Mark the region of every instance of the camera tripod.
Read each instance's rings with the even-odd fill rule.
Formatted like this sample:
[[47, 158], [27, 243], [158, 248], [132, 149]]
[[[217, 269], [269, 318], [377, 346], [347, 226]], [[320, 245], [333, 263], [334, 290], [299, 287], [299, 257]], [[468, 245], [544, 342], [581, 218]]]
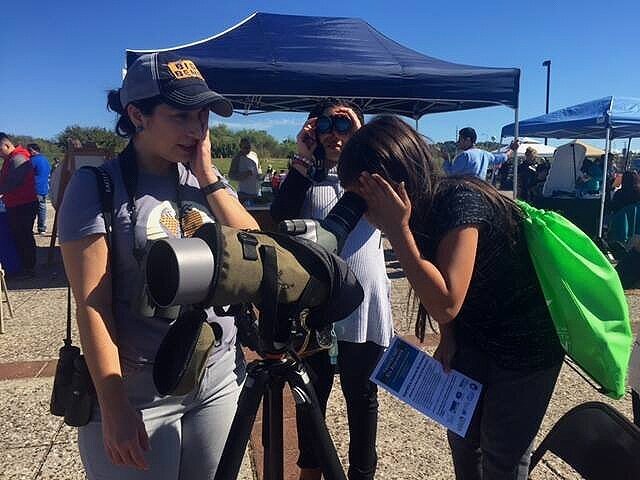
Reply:
[[308, 374], [302, 362], [289, 356], [278, 359], [267, 359], [252, 361], [247, 368], [247, 377], [239, 398], [238, 408], [229, 433], [214, 480], [228, 480], [237, 478], [261, 400], [263, 400], [262, 440], [264, 448], [264, 480], [283, 480], [283, 390], [285, 382], [290, 385], [296, 405], [296, 411], [303, 415], [313, 428], [313, 435], [317, 442], [316, 447], [324, 478], [328, 480], [347, 480], [327, 428]]

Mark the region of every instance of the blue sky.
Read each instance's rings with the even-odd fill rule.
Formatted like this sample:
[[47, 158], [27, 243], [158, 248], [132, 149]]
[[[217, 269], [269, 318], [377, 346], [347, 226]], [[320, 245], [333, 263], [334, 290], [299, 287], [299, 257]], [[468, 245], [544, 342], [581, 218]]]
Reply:
[[[640, 2], [632, 0], [609, 2], [591, 0], [539, 1], [473, 1], [461, 0], [444, 2], [412, 1], [373, 2], [369, 0], [296, 2], [292, 1], [168, 1], [48, 1], [22, 0], [10, 2], [3, 10], [3, 25], [0, 36], [3, 54], [0, 78], [0, 130], [50, 138], [71, 124], [112, 128], [115, 118], [105, 107], [107, 90], [119, 86], [126, 48], [142, 49], [165, 48], [192, 42], [215, 34], [235, 24], [255, 11], [325, 16], [349, 16], [363, 18], [386, 35], [417, 51], [454, 62], [487, 66], [521, 68], [520, 119], [544, 113], [546, 70], [541, 64], [544, 59], [552, 59], [551, 110], [608, 95], [640, 96], [640, 76], [637, 17], [640, 12]], [[497, 108], [425, 116], [420, 122], [420, 131], [436, 140], [453, 139], [457, 127], [475, 126], [481, 141], [499, 135], [501, 126], [513, 120], [513, 110]], [[301, 115], [278, 113], [246, 117], [235, 115], [225, 122], [234, 128], [246, 127], [264, 129], [279, 139], [295, 135], [303, 119]]]

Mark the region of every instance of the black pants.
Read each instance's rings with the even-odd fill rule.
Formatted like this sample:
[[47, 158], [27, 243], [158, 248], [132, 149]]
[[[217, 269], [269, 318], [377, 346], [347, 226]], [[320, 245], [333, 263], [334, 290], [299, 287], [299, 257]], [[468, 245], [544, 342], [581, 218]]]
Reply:
[[636, 425], [640, 428], [640, 394], [632, 389], [631, 392], [632, 400], [633, 420]]
[[[349, 462], [348, 479], [353, 480], [370, 480], [374, 478], [377, 463], [376, 440], [378, 407], [377, 394], [377, 386], [370, 381], [369, 377], [385, 348], [372, 342], [360, 343], [345, 342], [339, 341], [338, 365], [342, 389], [346, 402], [350, 438], [349, 447]], [[335, 366], [331, 365], [327, 351], [323, 351], [309, 357], [304, 361], [308, 369], [322, 409], [325, 413], [328, 399], [333, 383]], [[297, 416], [299, 451], [298, 465], [302, 468], [320, 468], [319, 460], [315, 456], [314, 439], [309, 427], [301, 417]]]
[[7, 208], [8, 220], [9, 226], [21, 264], [23, 270], [34, 270], [36, 263], [36, 246], [33, 231], [33, 227], [38, 208], [38, 202], [35, 201], [31, 203], [17, 206], [18, 207]]
[[561, 362], [548, 368], [533, 370], [509, 370], [497, 364], [485, 353], [475, 348], [459, 345], [453, 363], [454, 368], [483, 384], [483, 391], [465, 438], [448, 430], [448, 439], [451, 448], [456, 479], [461, 480], [523, 480], [527, 480], [532, 444], [548, 406], [561, 366]]

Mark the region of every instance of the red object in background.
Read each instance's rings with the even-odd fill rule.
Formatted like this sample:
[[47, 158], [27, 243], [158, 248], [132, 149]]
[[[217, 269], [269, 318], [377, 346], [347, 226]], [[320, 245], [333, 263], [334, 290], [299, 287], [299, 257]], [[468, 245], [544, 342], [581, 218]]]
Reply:
[[273, 174], [271, 181], [271, 185], [274, 192], [277, 192], [278, 189], [281, 184], [284, 180], [286, 176], [286, 173], [276, 173], [278, 174]]
[[615, 189], [621, 186], [622, 182], [622, 173], [616, 173], [614, 177], [613, 186], [614, 190]]
[[[7, 208], [12, 208], [37, 201], [35, 186], [35, 177], [33, 167], [27, 174], [21, 185], [10, 191], [5, 193], [3, 197], [3, 202]], [[3, 180], [9, 176], [10, 161], [13, 156], [20, 155], [25, 156], [30, 163], [30, 155], [28, 151], [19, 144], [9, 155], [9, 159], [3, 162], [2, 168], [0, 170], [0, 179]]]

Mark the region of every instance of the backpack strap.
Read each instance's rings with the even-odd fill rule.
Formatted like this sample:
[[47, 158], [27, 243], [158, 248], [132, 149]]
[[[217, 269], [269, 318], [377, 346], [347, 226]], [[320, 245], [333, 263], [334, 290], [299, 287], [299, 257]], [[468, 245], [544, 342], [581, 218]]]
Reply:
[[[98, 190], [101, 202], [101, 208], [104, 219], [106, 235], [106, 239], [110, 258], [112, 271], [115, 265], [113, 250], [114, 246], [112, 240], [113, 235], [112, 231], [113, 219], [113, 183], [110, 175], [103, 166], [98, 167], [88, 166], [81, 168], [91, 170], [94, 174], [97, 182]], [[71, 291], [70, 286], [67, 286], [67, 314], [66, 337], [63, 343], [67, 346], [72, 345], [71, 320]], [[112, 274], [112, 289], [114, 288], [115, 276]]]
[[127, 194], [127, 209], [134, 229], [137, 222], [137, 211], [135, 203], [138, 178], [138, 170], [132, 147], [128, 147], [121, 154], [118, 159], [120, 169]]
[[103, 166], [96, 167], [90, 166], [81, 167], [93, 171], [96, 178], [101, 204], [101, 210], [103, 215], [105, 226], [107, 244], [112, 258], [111, 252], [113, 247], [113, 218], [114, 198], [113, 182], [111, 176]]
[[113, 240], [114, 236], [113, 229], [114, 195], [114, 186], [112, 178], [108, 171], [102, 166], [97, 167], [89, 166], [83, 167], [94, 172], [96, 178], [101, 204], [101, 209], [103, 216], [105, 226], [106, 238], [111, 269], [112, 285], [112, 291], [115, 291], [116, 275], [115, 276], [116, 260], [117, 257], [115, 251], [116, 246]]

